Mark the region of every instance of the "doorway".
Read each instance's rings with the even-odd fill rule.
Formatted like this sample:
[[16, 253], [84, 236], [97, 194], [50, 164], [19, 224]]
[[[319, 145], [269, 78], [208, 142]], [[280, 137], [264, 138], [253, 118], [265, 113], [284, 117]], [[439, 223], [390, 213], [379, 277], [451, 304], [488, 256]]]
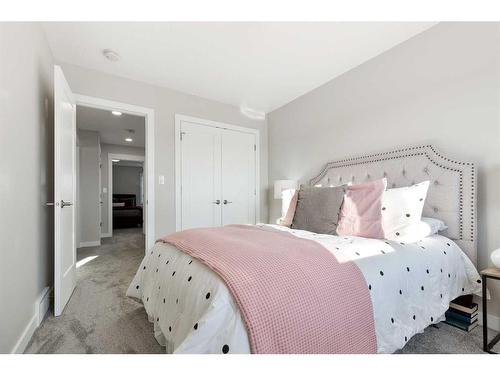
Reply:
[[[143, 168], [143, 215], [146, 250], [154, 245], [155, 238], [154, 193], [154, 109], [88, 96], [75, 94], [75, 99], [77, 106], [113, 112], [113, 111], [122, 113], [123, 115], [138, 116], [144, 119], [144, 155], [142, 156]], [[103, 208], [102, 213], [107, 213], [102, 215], [103, 223], [103, 238], [107, 237], [112, 235], [112, 197], [103, 201]], [[134, 161], [135, 154], [126, 153], [118, 151], [110, 152], [121, 156], [126, 155], [122, 160], [129, 160]], [[109, 157], [105, 160], [105, 164], [100, 167], [104, 169], [109, 168]], [[130, 138], [134, 139], [133, 133]]]

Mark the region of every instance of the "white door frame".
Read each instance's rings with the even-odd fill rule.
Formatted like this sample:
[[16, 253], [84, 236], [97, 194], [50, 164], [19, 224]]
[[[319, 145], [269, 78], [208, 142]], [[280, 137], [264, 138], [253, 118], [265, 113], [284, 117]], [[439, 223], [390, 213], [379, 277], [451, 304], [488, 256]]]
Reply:
[[[145, 186], [146, 184], [144, 207], [145, 211], [144, 220], [146, 227], [146, 242], [145, 251], [154, 245], [155, 239], [155, 197], [154, 192], [155, 184], [154, 161], [154, 136], [155, 122], [154, 118], [155, 114], [153, 108], [144, 107], [85, 95], [75, 94], [76, 105], [106, 110], [117, 110], [124, 113], [141, 116], [145, 118], [145, 169]], [[112, 198], [107, 200], [112, 202]]]
[[[136, 155], [128, 154], [108, 153], [108, 208], [107, 206], [108, 214], [108, 232], [112, 237], [113, 229], [113, 217], [112, 207], [113, 198], [112, 200], [113, 188], [113, 164], [112, 159], [116, 159], [130, 161], [141, 161], [145, 163], [145, 157]], [[146, 225], [146, 234], [148, 230], [147, 222]], [[144, 171], [144, 165], [143, 168]]]
[[179, 114], [175, 114], [175, 200], [176, 222], [176, 231], [181, 230], [182, 211], [181, 198], [181, 141], [181, 122], [184, 121], [192, 122], [200, 125], [213, 127], [248, 133], [255, 135], [256, 154], [255, 167], [256, 174], [255, 179], [256, 192], [255, 199], [256, 208], [255, 208], [256, 222], [260, 222], [260, 149], [260, 131], [257, 129], [249, 128], [195, 117]]

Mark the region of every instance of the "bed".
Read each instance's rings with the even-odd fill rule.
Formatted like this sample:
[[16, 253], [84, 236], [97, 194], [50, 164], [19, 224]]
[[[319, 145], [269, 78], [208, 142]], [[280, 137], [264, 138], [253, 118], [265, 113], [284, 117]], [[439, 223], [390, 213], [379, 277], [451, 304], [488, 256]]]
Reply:
[[[338, 279], [334, 298], [326, 304], [317, 288], [307, 295], [296, 295], [294, 290], [274, 288], [272, 283], [264, 284], [254, 276], [266, 278], [256, 270], [240, 268], [240, 274], [231, 278], [217, 271], [218, 263], [227, 260], [200, 256], [174, 240], [156, 243], [143, 260], [126, 294], [141, 300], [153, 326], [155, 338], [170, 353], [391, 353], [403, 347], [410, 338], [432, 324], [442, 321], [450, 301], [461, 295], [481, 292], [480, 278], [476, 270], [475, 172], [473, 163], [455, 161], [440, 154], [431, 146], [417, 146], [387, 152], [350, 158], [326, 164], [319, 174], [308, 181], [311, 186], [326, 186], [347, 182], [357, 183], [382, 177], [387, 179], [389, 187], [407, 186], [426, 180], [431, 181], [423, 212], [425, 216], [441, 219], [447, 223], [448, 230], [413, 243], [356, 237], [320, 234], [273, 225], [261, 224], [251, 228], [233, 227], [232, 231], [249, 232], [249, 247], [260, 238], [278, 238], [319, 247], [335, 259], [339, 266], [351, 265], [360, 273], [359, 280]], [[255, 303], [250, 310], [241, 304], [241, 294], [236, 293], [233, 281], [239, 277], [247, 281], [246, 289], [253, 289]], [[267, 317], [260, 327], [267, 327], [274, 333], [264, 339], [279, 340], [268, 347], [265, 340], [259, 341], [258, 327], [250, 318], [255, 309]], [[308, 322], [310, 312], [330, 307], [333, 319], [323, 326], [318, 322]], [[308, 280], [307, 270], [318, 265], [296, 266], [304, 280]], [[288, 309], [273, 311], [275, 299], [288, 305]], [[297, 261], [285, 263], [278, 252], [277, 262], [294, 268]], [[284, 319], [291, 319], [294, 323], [285, 327], [278, 324]], [[207, 249], [216, 242], [214, 236], [206, 245]], [[360, 311], [369, 308], [369, 320]], [[358, 300], [366, 297], [367, 304], [360, 304]], [[316, 336], [308, 334], [322, 328]], [[280, 279], [268, 276], [275, 284]], [[333, 346], [325, 337], [337, 342]], [[300, 313], [290, 315], [296, 308]], [[208, 232], [198, 238], [210, 236]], [[280, 341], [286, 335], [288, 341]]]
[[143, 211], [142, 207], [136, 205], [136, 194], [113, 194], [113, 229], [132, 228], [138, 227], [142, 227], [143, 223]]

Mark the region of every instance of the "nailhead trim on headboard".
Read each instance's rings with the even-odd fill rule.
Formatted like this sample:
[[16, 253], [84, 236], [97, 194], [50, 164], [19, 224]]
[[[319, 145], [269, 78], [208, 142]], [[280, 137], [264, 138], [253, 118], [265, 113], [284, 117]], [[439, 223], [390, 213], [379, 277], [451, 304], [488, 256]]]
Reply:
[[[323, 168], [320, 173], [309, 181], [309, 185], [316, 185], [324, 178], [331, 169], [343, 168], [347, 168], [364, 164], [370, 164], [388, 160], [408, 158], [420, 156], [424, 156], [434, 165], [442, 169], [457, 173], [459, 177], [458, 197], [459, 217], [458, 240], [472, 243], [474, 254], [468, 254], [475, 262], [476, 224], [475, 210], [476, 205], [475, 172], [475, 168], [473, 163], [454, 160], [441, 154], [431, 145], [423, 145], [421, 146], [415, 146], [384, 152], [371, 154], [367, 155], [347, 158], [337, 161], [327, 163]], [[404, 167], [402, 173], [404, 177], [408, 172]], [[371, 173], [368, 169], [367, 174], [367, 178], [371, 178]], [[469, 233], [465, 232], [464, 228], [470, 229]], [[438, 185], [439, 181], [435, 179], [434, 184]], [[437, 206], [433, 209], [437, 213]], [[424, 172], [428, 173], [425, 167]], [[354, 174], [351, 180], [354, 181]], [[467, 186], [463, 185], [467, 182]]]

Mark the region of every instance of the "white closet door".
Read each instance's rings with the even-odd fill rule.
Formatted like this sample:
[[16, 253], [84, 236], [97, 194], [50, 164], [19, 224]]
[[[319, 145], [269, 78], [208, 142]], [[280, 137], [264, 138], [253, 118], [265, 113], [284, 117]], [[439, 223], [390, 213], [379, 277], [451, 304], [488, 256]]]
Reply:
[[221, 171], [221, 139], [219, 129], [212, 127], [199, 125], [183, 121], [181, 128], [182, 143], [181, 150], [181, 203], [182, 207], [181, 228], [186, 229], [200, 227], [213, 227], [221, 225]]
[[255, 135], [243, 132], [221, 129], [222, 148], [222, 225], [235, 224], [256, 224], [256, 165], [255, 142]]

